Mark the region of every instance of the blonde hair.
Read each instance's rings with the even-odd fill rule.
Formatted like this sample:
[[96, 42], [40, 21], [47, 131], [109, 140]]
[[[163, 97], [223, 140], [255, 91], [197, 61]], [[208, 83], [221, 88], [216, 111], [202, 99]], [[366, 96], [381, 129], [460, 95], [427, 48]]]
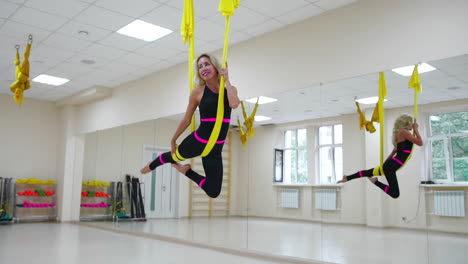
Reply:
[[397, 146], [398, 140], [398, 136], [399, 132], [403, 129], [411, 130], [413, 125], [413, 117], [407, 114], [401, 114], [395, 121], [393, 131], [392, 142], [395, 147]]
[[201, 86], [205, 85], [205, 81], [201, 78], [199, 74], [198, 63], [199, 60], [204, 57], [208, 58], [213, 66], [214, 66], [216, 70], [221, 69], [221, 65], [217, 59], [213, 56], [206, 53], [202, 53], [204, 54], [199, 55], [197, 59], [193, 62], [194, 78], [194, 84], [200, 86]]

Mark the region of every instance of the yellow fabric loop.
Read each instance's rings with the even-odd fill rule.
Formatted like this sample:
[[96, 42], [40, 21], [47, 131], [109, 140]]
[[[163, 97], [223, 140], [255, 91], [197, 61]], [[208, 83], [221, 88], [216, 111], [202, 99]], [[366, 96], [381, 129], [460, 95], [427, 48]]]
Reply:
[[387, 94], [386, 86], [385, 81], [385, 77], [383, 72], [379, 72], [379, 97], [378, 104], [379, 114], [380, 134], [380, 167], [384, 166], [383, 165], [384, 155], [384, 100]]
[[179, 159], [175, 153], [173, 154], [172, 155], [172, 159], [177, 162], [183, 161]]
[[374, 168], [372, 173], [374, 177], [375, 176], [380, 176], [384, 175], [382, 169], [381, 170], [382, 166], [378, 166]]
[[30, 70], [29, 57], [32, 44], [28, 42], [26, 50], [24, 54], [24, 59], [23, 63], [20, 68], [20, 59], [18, 50], [17, 49], [16, 58], [14, 62], [16, 69], [16, 81], [10, 86], [10, 90], [14, 93], [13, 99], [21, 106], [23, 99], [23, 92], [30, 88], [29, 74]]
[[[220, 79], [219, 93], [217, 113], [216, 121], [213, 130], [207, 143], [201, 155], [203, 157], [207, 156], [211, 151], [215, 144], [218, 138], [221, 128], [223, 120], [224, 114], [224, 95], [225, 89], [224, 84], [224, 76], [221, 76]], [[230, 25], [230, 15], [234, 14], [234, 4], [233, 0], [221, 0], [219, 6], [219, 10], [226, 19], [225, 25], [224, 46], [223, 50], [222, 67], [226, 69], [227, 54], [228, 50]]]
[[182, 158], [182, 154], [181, 156], [178, 150], [178, 148], [177, 146], [176, 151], [173, 155], [172, 153], [172, 158], [177, 162], [183, 161], [186, 160], [183, 156]]

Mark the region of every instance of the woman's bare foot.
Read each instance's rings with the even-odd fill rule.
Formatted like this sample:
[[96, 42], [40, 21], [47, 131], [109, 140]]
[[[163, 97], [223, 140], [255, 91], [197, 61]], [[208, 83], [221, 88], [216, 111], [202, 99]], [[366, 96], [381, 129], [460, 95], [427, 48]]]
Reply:
[[377, 178], [375, 177], [370, 177], [368, 178], [370, 182], [371, 181], [374, 185], [377, 181]]
[[343, 180], [340, 180], [336, 183], [343, 183], [347, 182], [347, 178], [345, 174], [342, 179]]
[[172, 167], [176, 168], [179, 172], [185, 175], [187, 172], [191, 167], [189, 164], [182, 165], [177, 163], [173, 163], [172, 166]]

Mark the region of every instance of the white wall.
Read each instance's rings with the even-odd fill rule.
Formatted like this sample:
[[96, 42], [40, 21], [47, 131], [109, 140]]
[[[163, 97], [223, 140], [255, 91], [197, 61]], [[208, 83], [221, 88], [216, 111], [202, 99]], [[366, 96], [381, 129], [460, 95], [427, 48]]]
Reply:
[[5, 177], [19, 179], [35, 178], [45, 180], [58, 180], [57, 165], [58, 158], [59, 136], [59, 110], [54, 103], [29, 99], [24, 99], [22, 106], [18, 106], [10, 95], [0, 95], [0, 176]]

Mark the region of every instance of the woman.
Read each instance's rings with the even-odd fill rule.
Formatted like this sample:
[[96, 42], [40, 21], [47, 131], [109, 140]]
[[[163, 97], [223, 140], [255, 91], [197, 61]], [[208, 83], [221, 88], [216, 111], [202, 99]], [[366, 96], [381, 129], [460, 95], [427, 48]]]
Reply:
[[[195, 78], [195, 82], [199, 85], [192, 92], [189, 99], [189, 103], [184, 117], [178, 126], [171, 141], [171, 152], [167, 152], [160, 155], [156, 159], [140, 170], [141, 174], [146, 174], [162, 164], [170, 163], [180, 172], [185, 175], [199, 185], [210, 197], [215, 198], [220, 194], [223, 177], [222, 150], [229, 127], [230, 122], [231, 110], [237, 108], [240, 102], [237, 94], [237, 90], [230, 82], [227, 68], [222, 69], [217, 61], [214, 57], [207, 54], [201, 54], [194, 63], [195, 71], [199, 72]], [[212, 132], [216, 119], [220, 77], [222, 74], [225, 80], [224, 107], [224, 117], [221, 129], [216, 144], [208, 155], [202, 158], [203, 165], [206, 176], [202, 176], [191, 169], [190, 165], [181, 165], [176, 162], [201, 155]], [[178, 147], [176, 143], [178, 138], [190, 124], [191, 118], [197, 107], [199, 107], [200, 117], [200, 126], [195, 131], [185, 138]]]
[[[396, 176], [396, 171], [403, 166], [405, 162], [409, 159], [413, 145], [423, 146], [423, 142], [418, 130], [418, 124], [414, 122], [412, 117], [406, 114], [403, 114], [396, 119], [393, 130], [392, 143], [393, 141], [394, 148], [386, 160], [383, 165], [383, 172], [388, 182], [388, 186], [382, 183], [372, 176], [377, 176], [382, 175], [380, 171], [380, 166], [367, 170], [358, 171], [357, 173], [347, 176], [346, 175], [337, 183], [343, 183], [347, 181], [362, 177], [373, 177], [368, 179], [393, 198], [398, 198], [400, 193], [399, 192], [398, 182]], [[409, 131], [413, 128], [414, 135]]]

